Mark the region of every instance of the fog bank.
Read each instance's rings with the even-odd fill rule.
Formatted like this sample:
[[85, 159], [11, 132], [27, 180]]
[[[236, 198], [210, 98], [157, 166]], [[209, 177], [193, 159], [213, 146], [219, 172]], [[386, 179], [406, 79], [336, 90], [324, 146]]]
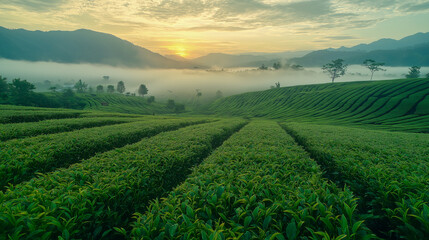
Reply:
[[[140, 84], [145, 84], [149, 90], [149, 94], [162, 99], [169, 98], [186, 101], [195, 96], [196, 89], [201, 90], [203, 98], [210, 98], [215, 96], [216, 91], [221, 90], [224, 96], [240, 93], [268, 89], [279, 81], [282, 87], [298, 85], [311, 84], [329, 83], [331, 79], [318, 68], [307, 68], [303, 71], [285, 70], [272, 71], [268, 70], [264, 71], [251, 69], [229, 69], [208, 71], [204, 70], [171, 70], [149, 69], [135, 69], [121, 68], [102, 65], [80, 64], [66, 64], [47, 62], [37, 62], [15, 61], [0, 59], [0, 75], [7, 77], [9, 81], [14, 78], [25, 79], [35, 84], [38, 91], [46, 91], [49, 85], [55, 85], [60, 87], [72, 85], [80, 79], [94, 88], [100, 84], [106, 86], [110, 84], [116, 86], [118, 81], [125, 81], [126, 92], [135, 93]], [[355, 65], [349, 67], [346, 75], [336, 80], [338, 82], [361, 81], [369, 80], [370, 76], [369, 70], [361, 66]], [[386, 67], [387, 71], [374, 73], [374, 80], [402, 78], [409, 70], [405, 67]], [[422, 75], [429, 73], [429, 67], [421, 69]], [[108, 81], [104, 80], [102, 76], [110, 76]]]

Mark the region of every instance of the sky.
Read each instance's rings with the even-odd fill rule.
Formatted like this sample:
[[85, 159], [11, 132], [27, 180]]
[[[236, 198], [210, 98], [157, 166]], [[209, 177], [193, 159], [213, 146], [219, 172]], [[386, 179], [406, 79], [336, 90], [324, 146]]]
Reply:
[[193, 58], [216, 52], [235, 54], [250, 52], [275, 52], [322, 49], [332, 47], [351, 46], [361, 43], [367, 43], [383, 38], [392, 38], [397, 39], [420, 32], [429, 32], [429, 1], [387, 0], [171, 0], [0, 0], [0, 26], [8, 28], [21, 28], [41, 31], [88, 29], [101, 32], [109, 33], [155, 52], [165, 55], [177, 55], [188, 58]]

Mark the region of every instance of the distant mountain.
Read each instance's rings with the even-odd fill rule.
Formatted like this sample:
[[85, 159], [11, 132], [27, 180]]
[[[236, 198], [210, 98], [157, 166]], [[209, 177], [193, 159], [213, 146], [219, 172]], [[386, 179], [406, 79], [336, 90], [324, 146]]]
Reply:
[[235, 55], [220, 53], [211, 53], [211, 54], [190, 60], [194, 63], [212, 67], [228, 68], [233, 67], [243, 67], [250, 66], [248, 65], [253, 62], [266, 61], [270, 59], [264, 56], [244, 55]]
[[0, 58], [16, 60], [37, 61], [50, 61], [64, 63], [88, 63], [141, 68], [191, 68], [196, 67], [191, 63], [175, 61], [164, 57], [159, 54], [155, 53], [109, 34], [82, 29], [74, 31], [51, 31], [47, 32], [39, 31], [29, 31], [22, 29], [17, 29], [13, 30], [0, 27]]
[[290, 62], [308, 67], [313, 66], [320, 66], [338, 58], [344, 59], [347, 64], [362, 64], [363, 61], [367, 59], [373, 59], [379, 62], [383, 62], [388, 66], [411, 66], [415, 65], [420, 66], [429, 66], [429, 41], [428, 43], [417, 45], [416, 46], [390, 50], [376, 50], [367, 52], [361, 51], [343, 51], [321, 50], [310, 53], [303, 57], [291, 59]]
[[378, 50], [391, 50], [403, 48], [410, 47], [422, 44], [429, 42], [429, 32], [427, 33], [418, 33], [403, 38], [399, 40], [397, 40], [386, 38], [381, 39], [368, 44], [360, 44], [353, 47], [347, 48], [348, 47], [343, 47], [336, 49], [331, 48], [327, 50], [346, 52], [344, 51], [366, 51], [366, 52]]
[[227, 68], [238, 67], [258, 67], [263, 64], [267, 66], [272, 66], [276, 62], [285, 62], [287, 59], [295, 57], [300, 57], [310, 52], [311, 51], [297, 51], [295, 52], [291, 51], [286, 52], [270, 53], [259, 52], [240, 54], [236, 55], [232, 54], [216, 53], [211, 53], [205, 56], [204, 56], [190, 60], [192, 62], [203, 65], [213, 67]]
[[339, 58], [344, 59], [349, 64], [362, 64], [363, 61], [367, 59], [373, 59], [377, 61], [382, 62], [389, 66], [409, 66], [413, 65], [424, 66], [429, 66], [429, 33], [418, 33], [398, 40], [390, 39], [383, 39], [367, 44], [360, 44], [349, 48], [343, 47], [336, 49], [331, 48], [312, 52], [302, 57], [297, 58], [293, 58], [288, 62], [299, 64], [305, 66], [321, 66], [326, 63]]

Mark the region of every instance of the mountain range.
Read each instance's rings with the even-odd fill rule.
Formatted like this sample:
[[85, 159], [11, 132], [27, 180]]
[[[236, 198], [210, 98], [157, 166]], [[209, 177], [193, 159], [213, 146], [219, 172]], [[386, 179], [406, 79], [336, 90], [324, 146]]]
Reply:
[[243, 67], [257, 67], [262, 65], [271, 66], [276, 62], [280, 62], [292, 64], [299, 64], [305, 67], [320, 66], [338, 58], [342, 58], [349, 64], [360, 64], [366, 59], [373, 59], [380, 62], [384, 62], [387, 66], [409, 66], [413, 65], [424, 66], [429, 66], [429, 33], [419, 33], [397, 40], [384, 38], [368, 44], [361, 44], [351, 47], [332, 48], [314, 51], [292, 51], [273, 53], [255, 52], [251, 53], [237, 54], [212, 53], [198, 58], [188, 59], [174, 55], [168, 55], [164, 56], [109, 34], [83, 29], [72, 31], [30, 31], [22, 29], [9, 29], [0, 27], [0, 58], [31, 61], [48, 61], [64, 63], [88, 63], [139, 68], [205, 68], [216, 67], [220, 68]]
[[64, 63], [89, 63], [141, 68], [192, 68], [197, 66], [188, 62], [171, 60], [157, 53], [155, 53], [109, 34], [82, 29], [74, 31], [29, 31], [22, 29], [7, 29], [0, 26], [0, 58], [16, 60], [37, 61], [48, 61]]

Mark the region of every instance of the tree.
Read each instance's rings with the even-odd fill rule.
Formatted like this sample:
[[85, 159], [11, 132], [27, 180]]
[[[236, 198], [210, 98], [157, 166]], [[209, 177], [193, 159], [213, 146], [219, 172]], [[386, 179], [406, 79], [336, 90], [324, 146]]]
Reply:
[[268, 70], [268, 66], [267, 68], [263, 63], [262, 66], [259, 67], [259, 70]]
[[426, 76], [427, 79], [429, 79], [429, 73], [427, 73]]
[[177, 113], [184, 112], [185, 110], [185, 105], [181, 104], [176, 104], [174, 108], [175, 112]]
[[280, 62], [277, 62], [273, 64], [273, 68], [276, 70], [278, 70], [282, 68], [282, 66]]
[[371, 76], [370, 80], [374, 79], [373, 78], [374, 72], [379, 71], [385, 71], [387, 70], [381, 67], [385, 65], [384, 63], [378, 63], [375, 61], [371, 59], [368, 59], [363, 62], [363, 66], [364, 66], [370, 70], [371, 72]]
[[154, 96], [150, 96], [147, 100], [148, 103], [150, 104], [154, 102], [155, 102], [155, 97]]
[[74, 87], [78, 93], [84, 93], [86, 90], [88, 85], [80, 79], [74, 86]]
[[107, 88], [107, 92], [110, 93], [114, 93], [115, 90], [113, 85], [108, 85]]
[[48, 89], [52, 91], [52, 92], [56, 92], [57, 88], [58, 87], [53, 86]]
[[275, 84], [275, 88], [280, 88], [280, 83], [278, 82], [276, 83]]
[[148, 92], [148, 90], [145, 84], [141, 84], [138, 90], [138, 94], [141, 96], [143, 96], [147, 94]]
[[292, 70], [299, 71], [304, 70], [304, 67], [300, 65], [293, 65], [291, 66]]
[[119, 81], [117, 85], [117, 91], [122, 94], [123, 93], [124, 93], [126, 89], [125, 88], [124, 82], [123, 81]]
[[102, 85], [98, 85], [96, 88], [97, 93], [103, 93], [104, 91], [104, 89]]
[[30, 105], [31, 103], [31, 97], [33, 93], [32, 90], [34, 90], [35, 86], [25, 80], [20, 80], [22, 79], [18, 78], [11, 81], [13, 82], [9, 84], [9, 89], [10, 93], [11, 101], [13, 104], [22, 105]]
[[222, 98], [223, 96], [223, 95], [222, 91], [218, 90], [216, 93], [216, 99]]
[[322, 69], [324, 73], [325, 73], [329, 74], [332, 80], [332, 84], [333, 83], [335, 79], [344, 75], [347, 69], [347, 64], [342, 63], [345, 61], [342, 59], [337, 59], [335, 60], [334, 60], [330, 63], [323, 65]]
[[418, 66], [413, 66], [409, 68], [409, 72], [406, 76], [406, 78], [419, 78], [420, 74], [420, 68], [422, 67]]
[[0, 98], [2, 99], [6, 99], [7, 97], [7, 93], [9, 89], [7, 82], [7, 78], [3, 78], [0, 74]]
[[171, 99], [170, 98], [167, 102], [167, 108], [170, 109], [174, 109], [175, 107], [175, 101]]

